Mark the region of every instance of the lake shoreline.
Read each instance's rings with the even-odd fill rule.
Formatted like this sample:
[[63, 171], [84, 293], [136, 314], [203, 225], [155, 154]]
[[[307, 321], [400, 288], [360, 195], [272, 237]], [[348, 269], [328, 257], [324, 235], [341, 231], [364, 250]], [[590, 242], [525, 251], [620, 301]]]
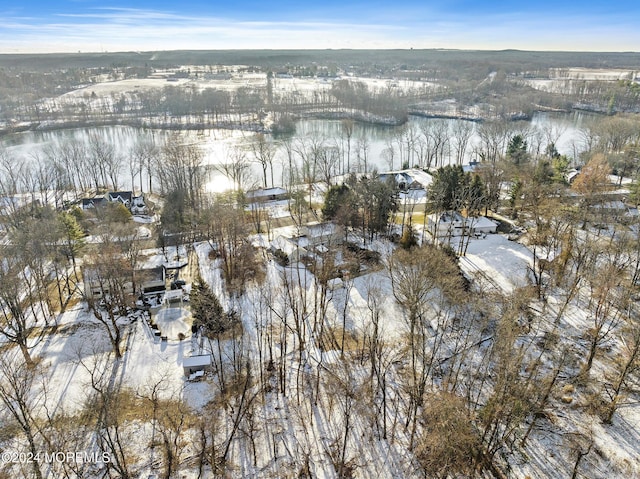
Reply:
[[[0, 127], [0, 138], [16, 133], [32, 131], [40, 131], [45, 132], [83, 128], [88, 128], [114, 126], [127, 126], [137, 128], [171, 131], [197, 131], [211, 129], [232, 130], [270, 134], [287, 134], [265, 125], [262, 121], [250, 121], [242, 122], [229, 120], [215, 121], [190, 121], [191, 115], [175, 117], [168, 121], [163, 118], [136, 117], [132, 118], [120, 117], [105, 119], [90, 119], [76, 120], [70, 119], [20, 122], [10, 126]], [[536, 108], [532, 113], [519, 112], [506, 116], [473, 115], [464, 113], [449, 113], [427, 109], [410, 108], [402, 118], [398, 118], [390, 116], [384, 117], [360, 111], [354, 112], [338, 111], [326, 112], [309, 112], [299, 113], [291, 117], [294, 121], [311, 119], [326, 120], [340, 120], [347, 119], [364, 124], [385, 127], [394, 127], [404, 125], [409, 121], [409, 117], [432, 119], [457, 120], [479, 123], [501, 119], [508, 121], [531, 121], [536, 113], [556, 113], [569, 114], [579, 112], [600, 115], [607, 115], [607, 113], [595, 108], [591, 109], [581, 105], [569, 109]]]

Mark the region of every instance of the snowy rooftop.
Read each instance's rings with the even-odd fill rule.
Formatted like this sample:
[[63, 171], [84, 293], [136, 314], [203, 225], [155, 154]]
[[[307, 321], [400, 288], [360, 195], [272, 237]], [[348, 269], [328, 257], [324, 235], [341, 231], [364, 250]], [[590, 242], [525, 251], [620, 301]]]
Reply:
[[279, 249], [288, 255], [292, 254], [296, 251], [297, 247], [296, 243], [289, 238], [282, 236], [278, 236], [272, 241], [272, 245], [274, 249]]
[[456, 212], [447, 212], [439, 214], [432, 214], [428, 216], [429, 220], [435, 223], [436, 221], [440, 223], [461, 223], [465, 221], [465, 219], [460, 213]]
[[416, 168], [409, 169], [384, 172], [380, 174], [380, 178], [383, 179], [393, 176], [394, 180], [398, 183], [406, 182], [410, 184], [415, 182], [420, 184], [423, 188], [427, 188], [432, 183], [433, 179], [432, 175], [426, 172]]
[[478, 217], [476, 217], [472, 218], [474, 228], [478, 228], [493, 227], [497, 227], [497, 223], [494, 221], [486, 217], [482, 216]]
[[187, 357], [183, 358], [183, 367], [189, 367], [187, 368], [198, 367], [209, 366], [211, 363], [211, 356], [208, 354], [202, 355]]
[[278, 196], [287, 194], [287, 190], [280, 187], [275, 187], [273, 188], [259, 189], [248, 191], [245, 196], [249, 199], [259, 199], [268, 198], [272, 196]]
[[331, 235], [337, 232], [338, 227], [335, 223], [327, 222], [312, 222], [305, 225], [301, 228], [303, 235], [314, 238]]

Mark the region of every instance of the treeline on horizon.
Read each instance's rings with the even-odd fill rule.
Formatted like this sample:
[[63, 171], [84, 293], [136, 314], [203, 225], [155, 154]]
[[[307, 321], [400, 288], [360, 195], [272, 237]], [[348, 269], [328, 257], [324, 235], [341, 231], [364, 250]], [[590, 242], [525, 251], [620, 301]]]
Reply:
[[501, 69], [508, 73], [554, 68], [580, 67], [585, 68], [619, 68], [640, 69], [640, 52], [574, 52], [503, 50], [499, 51], [471, 50], [425, 49], [363, 50], [345, 49], [327, 50], [191, 50], [126, 52], [0, 54], [0, 68], [21, 70], [42, 71], [65, 68], [80, 68], [143, 66], [163, 68], [187, 65], [225, 65], [238, 64], [273, 68], [290, 64], [333, 63], [341, 67], [354, 67], [368, 65], [382, 69], [393, 66], [403, 68], [438, 68], [444, 71], [457, 70], [461, 71], [472, 70], [485, 72]]

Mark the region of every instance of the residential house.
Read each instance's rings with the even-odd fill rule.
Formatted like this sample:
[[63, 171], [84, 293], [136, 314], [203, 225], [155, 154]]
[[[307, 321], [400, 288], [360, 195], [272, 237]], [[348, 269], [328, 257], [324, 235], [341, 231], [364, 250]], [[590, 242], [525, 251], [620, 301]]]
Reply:
[[[104, 294], [109, 294], [109, 282], [102, 278], [97, 270], [89, 267], [83, 267], [82, 271], [85, 295], [88, 299], [90, 297], [98, 299], [102, 298]], [[133, 293], [133, 283], [130, 277], [123, 277], [124, 287], [126, 293], [131, 294]]]
[[288, 255], [290, 262], [298, 262], [303, 256], [310, 256], [324, 253], [334, 246], [342, 244], [344, 240], [344, 230], [337, 224], [330, 222], [313, 222], [301, 227], [299, 235], [290, 237], [282, 236], [277, 236], [271, 244], [270, 250], [274, 251], [279, 249]]
[[147, 214], [148, 210], [142, 193], [136, 196], [132, 191], [120, 191], [116, 192], [110, 192], [103, 196], [98, 196], [91, 198], [86, 198], [82, 200], [82, 209], [85, 210], [105, 205], [108, 202], [118, 202], [124, 205], [132, 214], [137, 215]]
[[104, 206], [108, 200], [103, 196], [97, 196], [93, 198], [86, 198], [82, 199], [82, 203], [81, 205], [83, 210], [86, 210], [98, 207]]
[[107, 196], [108, 200], [112, 202], [120, 202], [130, 210], [132, 214], [137, 215], [142, 214], [146, 214], [147, 208], [145, 204], [144, 197], [142, 193], [136, 196], [132, 191], [120, 191], [118, 192], [109, 192]]
[[136, 278], [138, 279], [140, 292], [144, 295], [163, 293], [166, 289], [166, 271], [164, 266], [156, 266], [151, 268], [141, 268], [136, 270]]
[[107, 195], [107, 199], [111, 202], [119, 202], [128, 208], [130, 208], [133, 195], [132, 191], [120, 191], [116, 192], [109, 192]]
[[379, 174], [379, 179], [382, 181], [388, 181], [391, 177], [394, 180], [399, 190], [404, 191], [421, 189], [426, 190], [432, 182], [433, 178], [431, 174], [416, 168], [411, 168], [411, 169], [392, 171]]
[[331, 222], [313, 222], [302, 226], [300, 230], [301, 234], [298, 238], [300, 239], [304, 239], [303, 246], [307, 248], [314, 248], [320, 245], [328, 246], [342, 244], [344, 237], [344, 231], [338, 224]]
[[296, 241], [292, 238], [280, 235], [271, 242], [269, 249], [272, 253], [279, 250], [286, 254], [291, 263], [298, 262], [303, 256], [308, 255], [308, 251], [304, 248], [301, 248]]
[[497, 223], [485, 217], [465, 217], [459, 213], [454, 211], [450, 211], [439, 214], [432, 214], [427, 216], [427, 227], [429, 232], [435, 237], [439, 238], [460, 236], [467, 235], [485, 235], [497, 232]]
[[280, 187], [275, 187], [273, 188], [262, 188], [248, 191], [246, 194], [247, 201], [252, 203], [261, 202], [271, 201], [284, 200], [288, 198], [288, 191]]
[[145, 202], [142, 192], [139, 196], [132, 196], [130, 210], [133, 215], [144, 215], [148, 213], [148, 208]]
[[455, 236], [462, 236], [468, 232], [467, 219], [457, 212], [447, 212], [439, 214], [432, 214], [427, 216], [427, 226], [428, 230], [434, 237], [439, 238]]

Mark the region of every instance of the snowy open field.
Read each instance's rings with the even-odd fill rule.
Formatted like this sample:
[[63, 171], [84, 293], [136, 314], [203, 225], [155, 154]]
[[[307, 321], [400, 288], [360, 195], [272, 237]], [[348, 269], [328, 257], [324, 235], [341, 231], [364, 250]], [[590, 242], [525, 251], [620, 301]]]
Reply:
[[569, 68], [565, 69], [550, 69], [549, 78], [542, 78], [524, 79], [520, 80], [525, 84], [539, 90], [561, 94], [576, 94], [582, 91], [585, 87], [585, 82], [612, 82], [626, 80], [633, 81], [640, 77], [638, 71], [618, 69], [598, 69], [576, 68]]
[[[198, 78], [169, 78], [169, 72], [165, 76], [159, 75], [149, 78], [104, 81], [86, 86], [60, 96], [57, 100], [61, 101], [77, 99], [89, 99], [93, 96], [102, 97], [108, 97], [141, 91], [147, 92], [168, 87], [194, 88], [199, 90], [208, 89], [215, 89], [233, 92], [241, 88], [252, 88], [265, 89], [267, 84], [267, 73], [232, 73], [229, 78], [221, 79], [212, 78], [204, 74], [200, 74]], [[272, 81], [274, 92], [290, 92], [311, 93], [332, 88], [333, 81], [343, 79], [366, 84], [372, 91], [380, 92], [396, 90], [400, 90], [404, 92], [428, 90], [437, 86], [434, 82], [405, 80], [381, 79], [348, 76], [333, 78], [307, 78], [279, 77], [275, 76]]]

